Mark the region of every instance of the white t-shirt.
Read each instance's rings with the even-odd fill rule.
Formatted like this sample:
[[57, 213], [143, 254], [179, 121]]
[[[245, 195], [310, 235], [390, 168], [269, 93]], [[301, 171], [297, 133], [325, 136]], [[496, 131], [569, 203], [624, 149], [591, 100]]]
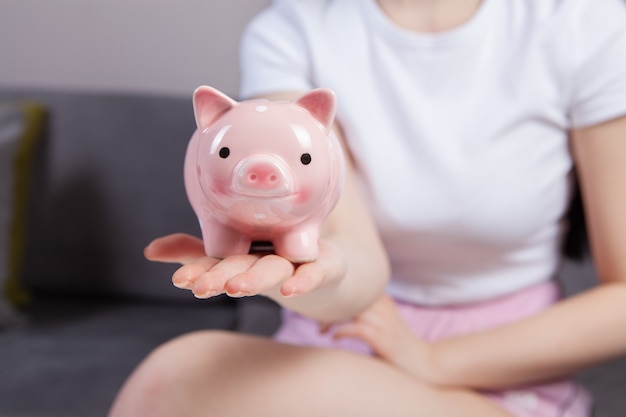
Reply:
[[567, 227], [563, 218], [572, 195], [572, 160], [568, 148], [567, 129], [590, 125], [626, 114], [626, 1], [614, 0], [485, 0], [471, 20], [452, 30], [435, 34], [414, 33], [395, 26], [380, 10], [375, 0], [277, 0], [251, 22], [242, 39], [242, 98], [280, 91], [304, 91], [316, 87], [331, 87], [338, 96], [338, 117], [363, 178], [369, 203], [392, 261], [393, 276], [389, 291], [394, 297], [426, 305], [438, 305], [471, 302], [498, 296], [553, 278], [560, 264], [562, 239]]

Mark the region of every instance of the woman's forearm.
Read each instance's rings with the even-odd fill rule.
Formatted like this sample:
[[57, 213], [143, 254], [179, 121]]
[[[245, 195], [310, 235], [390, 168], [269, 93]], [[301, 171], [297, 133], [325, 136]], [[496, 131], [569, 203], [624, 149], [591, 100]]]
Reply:
[[438, 385], [447, 386], [457, 386], [490, 389], [525, 384], [567, 376], [586, 368], [617, 357], [626, 353], [626, 283], [614, 283], [602, 285], [585, 293], [565, 300], [537, 315], [517, 323], [480, 333], [439, 342], [432, 346], [431, 354], [430, 379]]
[[[314, 319], [324, 322], [333, 322], [351, 318], [365, 309], [383, 293], [390, 276], [389, 260], [371, 216], [362, 198], [353, 169], [349, 166], [341, 199], [325, 223], [322, 230], [322, 243], [320, 257], [316, 262], [299, 266], [296, 274], [305, 280], [322, 280], [317, 284], [311, 286], [316, 288], [309, 292], [300, 293], [297, 288], [293, 289], [296, 295], [285, 297], [285, 291], [290, 295], [290, 282], [273, 289], [266, 294], [284, 307]], [[306, 274], [311, 274], [307, 279]]]

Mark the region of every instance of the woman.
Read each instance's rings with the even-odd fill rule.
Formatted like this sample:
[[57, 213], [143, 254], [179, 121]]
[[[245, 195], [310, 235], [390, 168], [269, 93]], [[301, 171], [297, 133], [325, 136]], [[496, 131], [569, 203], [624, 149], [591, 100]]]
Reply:
[[[274, 340], [220, 332], [198, 332], [170, 341], [150, 355], [129, 379], [113, 407], [111, 416], [250, 416], [588, 416], [591, 402], [585, 391], [568, 379], [576, 372], [626, 353], [626, 219], [626, 96], [626, 6], [621, 0], [325, 0], [277, 0], [250, 24], [242, 43], [242, 97], [294, 98], [313, 87], [332, 87], [339, 100], [337, 129], [351, 158], [344, 193], [323, 227], [320, 258], [314, 262], [297, 266], [275, 255], [245, 255], [219, 260], [205, 257], [199, 239], [177, 234], [156, 240], [145, 250], [148, 259], [185, 264], [173, 276], [174, 284], [202, 298], [222, 293], [237, 297], [264, 294], [285, 307], [284, 323]], [[582, 193], [591, 249], [602, 284], [575, 297], [560, 301], [556, 278], [575, 169]]]

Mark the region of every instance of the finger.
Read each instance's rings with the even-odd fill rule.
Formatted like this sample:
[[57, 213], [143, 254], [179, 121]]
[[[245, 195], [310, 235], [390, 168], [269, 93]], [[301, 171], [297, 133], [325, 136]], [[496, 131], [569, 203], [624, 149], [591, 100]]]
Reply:
[[340, 322], [318, 322], [319, 332], [321, 334], [328, 334], [333, 333], [334, 335], [334, 329], [341, 324], [343, 324], [347, 323], [347, 321], [344, 321]]
[[386, 359], [391, 360], [392, 354], [393, 339], [390, 339], [388, 335], [380, 330], [361, 323], [350, 322], [338, 326], [333, 334], [333, 338], [337, 340], [347, 338], [358, 339], [369, 345], [376, 355]]
[[[228, 281], [237, 276], [246, 272], [258, 261], [259, 257], [254, 255], [240, 255], [229, 257], [217, 262], [214, 266], [201, 272], [195, 279], [191, 288], [194, 295], [198, 298], [207, 298], [227, 292], [225, 286]], [[198, 272], [202, 269], [198, 267]]]
[[318, 263], [308, 263], [298, 266], [293, 276], [285, 280], [280, 289], [281, 295], [285, 297], [291, 297], [307, 293], [315, 289], [320, 287], [325, 280], [325, 273]]
[[199, 238], [186, 234], [181, 233], [177, 233], [158, 238], [152, 241], [144, 250], [144, 256], [148, 259], [154, 261], [172, 263], [180, 263], [185, 264], [193, 261], [199, 258], [206, 256], [203, 243]]
[[348, 322], [337, 326], [334, 331], [333, 336], [334, 339], [353, 338], [359, 339], [374, 347], [376, 342], [380, 336], [376, 330], [366, 325], [356, 322]]
[[337, 248], [328, 245], [320, 246], [321, 251], [320, 256], [316, 261], [302, 264], [297, 268], [294, 275], [281, 286], [281, 294], [286, 297], [301, 295], [322, 287], [339, 279], [345, 275], [345, 265], [343, 262], [343, 257], [339, 255]]
[[199, 258], [195, 262], [184, 265], [175, 272], [172, 277], [172, 282], [176, 287], [184, 289], [190, 289], [201, 275], [210, 270], [221, 261], [219, 259], [207, 257]]
[[237, 297], [254, 295], [262, 293], [276, 286], [281, 282], [291, 277], [294, 272], [295, 268], [293, 264], [284, 258], [274, 255], [267, 255], [260, 258], [247, 270], [229, 280], [225, 285], [226, 293], [230, 296]]
[[319, 325], [319, 333], [322, 334], [326, 334], [330, 331], [333, 326], [333, 323], [331, 322], [320, 322]]

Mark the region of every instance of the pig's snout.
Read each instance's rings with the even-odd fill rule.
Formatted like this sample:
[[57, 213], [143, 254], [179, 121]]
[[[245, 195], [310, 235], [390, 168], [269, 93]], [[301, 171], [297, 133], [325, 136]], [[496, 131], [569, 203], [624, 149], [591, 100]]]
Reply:
[[235, 174], [233, 187], [236, 192], [243, 195], [259, 197], [276, 197], [285, 196], [293, 193], [293, 183], [287, 166], [280, 158], [269, 155], [254, 155], [246, 158], [237, 165]]

